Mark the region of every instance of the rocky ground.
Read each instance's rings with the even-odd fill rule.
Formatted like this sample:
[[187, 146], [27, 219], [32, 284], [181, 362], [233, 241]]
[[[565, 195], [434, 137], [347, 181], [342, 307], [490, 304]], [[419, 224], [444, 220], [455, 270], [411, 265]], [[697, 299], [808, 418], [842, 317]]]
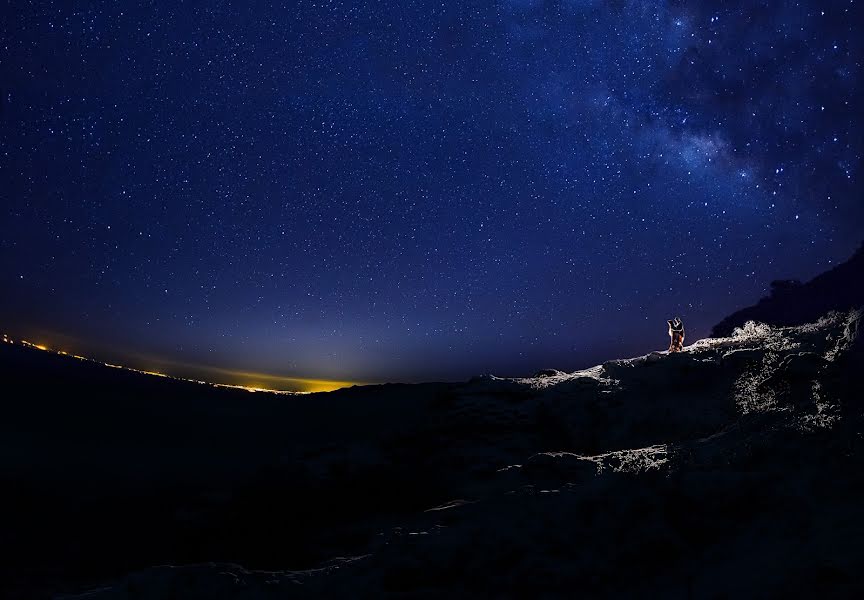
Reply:
[[[295, 397], [245, 393], [122, 374], [106, 380], [100, 371], [84, 375], [62, 363], [52, 364], [52, 386], [74, 385], [74, 379], [103, 382], [93, 398], [62, 409], [66, 427], [44, 419], [46, 409], [57, 411], [57, 389], [31, 391], [33, 402], [10, 411], [0, 474], [14, 504], [3, 525], [5, 577], [11, 594], [26, 597], [32, 591], [67, 598], [323, 598], [624, 597], [703, 598], [819, 596], [860, 597], [864, 594], [861, 501], [864, 496], [862, 429], [864, 345], [858, 336], [862, 313], [833, 313], [809, 325], [781, 328], [750, 324], [726, 338], [700, 340], [677, 355], [655, 353], [570, 374], [550, 370], [526, 379], [479, 377], [465, 383], [373, 386]], [[5, 376], [24, 378], [33, 359], [4, 355]]]

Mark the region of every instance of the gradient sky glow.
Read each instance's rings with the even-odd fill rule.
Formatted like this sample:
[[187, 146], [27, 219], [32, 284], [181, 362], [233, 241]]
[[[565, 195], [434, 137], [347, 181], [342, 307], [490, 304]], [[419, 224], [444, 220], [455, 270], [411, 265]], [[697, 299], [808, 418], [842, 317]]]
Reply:
[[525, 375], [542, 368], [572, 369], [668, 346], [665, 319], [680, 313], [692, 342], [730, 311], [759, 299], [774, 278], [809, 278], [849, 256], [864, 237], [864, 196], [861, 184], [861, 2], [642, 2], [617, 0], [434, 2], [177, 2], [6, 2], [0, 13], [0, 329], [121, 360], [144, 356], [165, 362], [315, 379], [362, 381], [460, 379], [476, 374]]

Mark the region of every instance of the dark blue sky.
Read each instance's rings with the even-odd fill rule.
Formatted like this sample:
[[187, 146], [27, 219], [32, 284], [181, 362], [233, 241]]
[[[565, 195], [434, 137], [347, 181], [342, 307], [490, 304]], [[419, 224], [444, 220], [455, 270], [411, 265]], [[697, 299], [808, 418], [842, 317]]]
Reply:
[[864, 236], [861, 172], [861, 7], [852, 2], [632, 2], [622, 1], [342, 2], [319, 0], [278, 5], [266, 2], [3, 2], [0, 23], [0, 328], [121, 361], [145, 357], [178, 363], [306, 377], [368, 381], [464, 378], [476, 373], [527, 374], [544, 367], [568, 369], [667, 347], [665, 319], [680, 313], [693, 341], [729, 312], [760, 297], [774, 278], [809, 278], [849, 256]]

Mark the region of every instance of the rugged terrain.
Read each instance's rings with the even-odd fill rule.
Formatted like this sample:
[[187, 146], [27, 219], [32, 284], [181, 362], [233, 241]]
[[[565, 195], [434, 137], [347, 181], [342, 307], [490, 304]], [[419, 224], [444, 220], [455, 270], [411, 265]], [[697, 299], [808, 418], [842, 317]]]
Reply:
[[5, 344], [0, 364], [12, 394], [4, 400], [0, 478], [7, 505], [2, 522], [2, 579], [7, 595], [95, 598], [460, 597], [776, 597], [794, 595], [862, 596], [864, 474], [861, 312], [833, 313], [805, 326], [777, 328], [750, 323], [730, 337], [698, 341], [677, 355], [655, 353], [570, 374], [549, 370], [527, 379], [480, 377], [464, 383], [364, 386], [329, 393], [294, 396], [226, 390], [114, 370]]
[[771, 283], [770, 293], [752, 306], [736, 311], [724, 319], [712, 329], [712, 337], [729, 336], [736, 327], [741, 327], [749, 320], [777, 326], [799, 325], [817, 320], [821, 316], [831, 311], [845, 311], [864, 305], [864, 242], [850, 258], [808, 281], [803, 283], [797, 280], [776, 280]]

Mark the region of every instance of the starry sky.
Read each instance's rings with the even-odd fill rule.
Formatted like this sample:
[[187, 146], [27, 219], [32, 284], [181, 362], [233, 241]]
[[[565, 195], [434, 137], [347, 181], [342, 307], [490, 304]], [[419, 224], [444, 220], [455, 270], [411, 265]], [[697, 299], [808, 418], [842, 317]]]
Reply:
[[197, 368], [362, 382], [464, 379], [476, 374], [527, 375], [541, 368], [573, 369], [669, 346], [665, 320], [680, 314], [693, 342], [729, 312], [758, 300], [775, 278], [807, 279], [848, 258], [864, 237], [861, 106], [861, 2], [777, 1], [486, 0], [457, 2], [304, 0], [282, 4], [261, 1], [71, 2], [7, 0], [0, 13], [0, 330], [118, 361], [167, 365], [176, 372]]

